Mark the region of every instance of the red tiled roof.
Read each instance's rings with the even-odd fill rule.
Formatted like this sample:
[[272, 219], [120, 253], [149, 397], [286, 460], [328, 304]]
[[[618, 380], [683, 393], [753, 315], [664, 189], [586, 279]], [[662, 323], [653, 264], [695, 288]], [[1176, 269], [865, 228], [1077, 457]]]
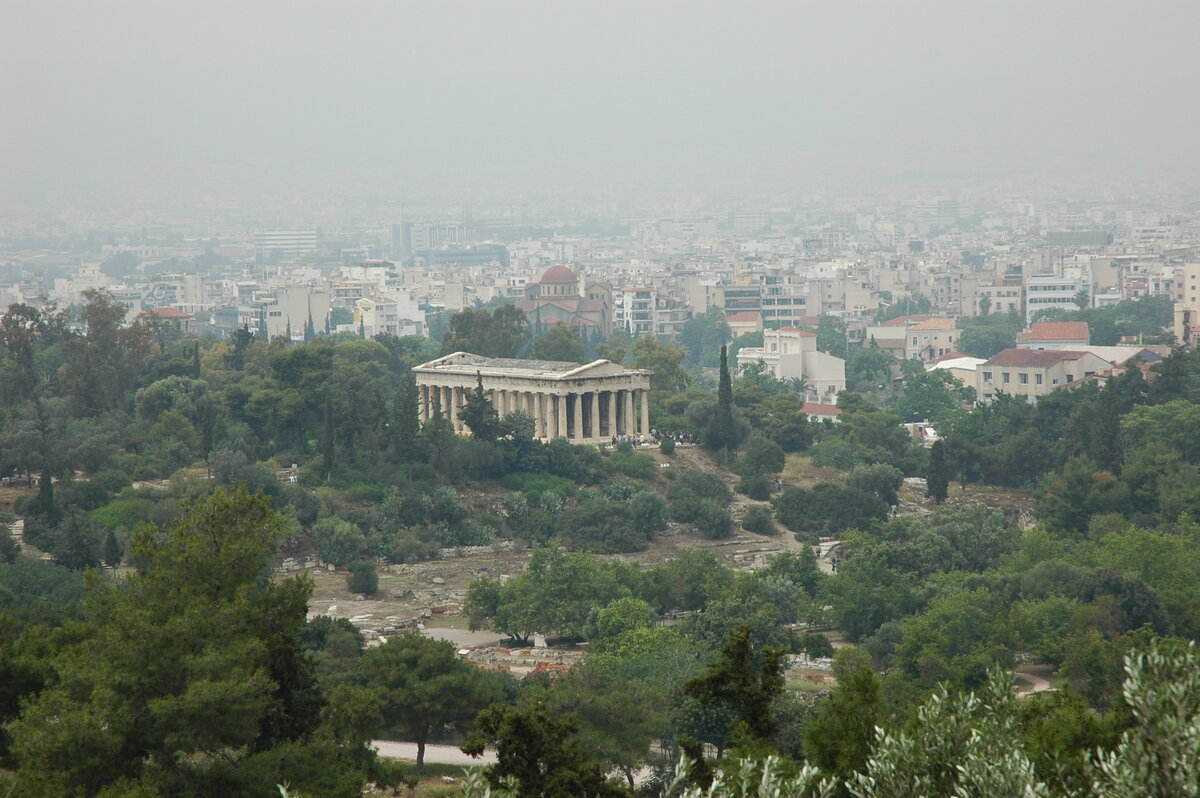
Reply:
[[726, 316], [726, 322], [740, 323], [743, 322], [753, 322], [759, 320], [761, 315], [760, 311], [743, 311]]
[[1022, 332], [1018, 340], [1027, 341], [1088, 341], [1090, 337], [1088, 322], [1077, 321], [1075, 322], [1034, 322], [1028, 331]]
[[798, 329], [794, 327], [789, 326], [778, 329], [778, 332], [794, 333], [799, 335], [799, 337], [817, 337], [815, 333], [808, 331]]
[[1038, 350], [1011, 348], [1002, 351], [985, 362], [982, 366], [1023, 367], [1045, 368], [1065, 360], [1076, 360], [1086, 355], [1086, 352], [1067, 350]]
[[813, 403], [803, 403], [801, 411], [808, 415], [840, 415], [842, 411], [836, 405]]
[[952, 330], [956, 328], [956, 322], [952, 319], [941, 317], [936, 317], [927, 319], [911, 326], [907, 329], [914, 331]]
[[169, 319], [175, 319], [190, 318], [193, 316], [177, 308], [171, 307], [151, 308], [148, 312], [160, 318]]

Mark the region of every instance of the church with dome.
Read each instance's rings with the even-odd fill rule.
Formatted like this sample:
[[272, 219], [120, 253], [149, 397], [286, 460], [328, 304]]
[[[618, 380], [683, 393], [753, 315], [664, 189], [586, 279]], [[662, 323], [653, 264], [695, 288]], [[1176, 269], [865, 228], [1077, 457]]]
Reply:
[[612, 332], [612, 289], [609, 284], [600, 282], [585, 282], [566, 265], [556, 265], [546, 270], [538, 281], [526, 285], [525, 298], [515, 303], [524, 313], [538, 335], [559, 322], [578, 327], [590, 338], [606, 337]]

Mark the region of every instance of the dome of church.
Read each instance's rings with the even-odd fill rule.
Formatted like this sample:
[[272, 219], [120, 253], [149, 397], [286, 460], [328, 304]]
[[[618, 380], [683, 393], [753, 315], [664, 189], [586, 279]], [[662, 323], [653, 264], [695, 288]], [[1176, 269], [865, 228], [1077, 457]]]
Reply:
[[574, 284], [578, 284], [578, 277], [571, 269], [564, 265], [556, 265], [546, 270], [539, 281], [542, 284], [563, 284], [567, 283]]

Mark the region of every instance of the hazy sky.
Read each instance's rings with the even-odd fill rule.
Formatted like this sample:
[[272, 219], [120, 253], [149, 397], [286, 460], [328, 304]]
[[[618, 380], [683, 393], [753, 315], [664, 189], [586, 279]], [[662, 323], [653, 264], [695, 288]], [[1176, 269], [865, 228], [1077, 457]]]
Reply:
[[582, 191], [641, 186], [686, 192], [713, 184], [773, 192], [813, 182], [1045, 173], [1129, 174], [1144, 171], [1197, 175], [1200, 156], [1200, 1], [991, 2], [980, 0], [853, 2], [501, 2], [249, 2], [245, 0], [86, 0], [3, 0], [0, 4], [0, 193], [11, 202], [117, 185], [155, 191], [329, 189], [344, 183], [395, 192], [511, 187], [514, 193], [573, 187]]

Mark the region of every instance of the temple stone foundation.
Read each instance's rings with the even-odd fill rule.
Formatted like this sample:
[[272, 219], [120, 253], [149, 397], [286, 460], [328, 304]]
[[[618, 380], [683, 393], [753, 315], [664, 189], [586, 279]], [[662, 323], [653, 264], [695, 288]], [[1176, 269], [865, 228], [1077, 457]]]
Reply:
[[535, 437], [545, 440], [561, 437], [573, 443], [598, 443], [622, 436], [649, 435], [648, 400], [650, 371], [627, 369], [604, 359], [582, 365], [575, 363], [486, 357], [462, 352], [457, 352], [415, 367], [414, 371], [419, 393], [419, 410], [422, 423], [432, 418], [437, 406], [459, 434], [471, 434], [461, 418], [461, 409], [481, 378], [485, 392], [500, 416], [519, 411], [531, 416], [535, 423]]

